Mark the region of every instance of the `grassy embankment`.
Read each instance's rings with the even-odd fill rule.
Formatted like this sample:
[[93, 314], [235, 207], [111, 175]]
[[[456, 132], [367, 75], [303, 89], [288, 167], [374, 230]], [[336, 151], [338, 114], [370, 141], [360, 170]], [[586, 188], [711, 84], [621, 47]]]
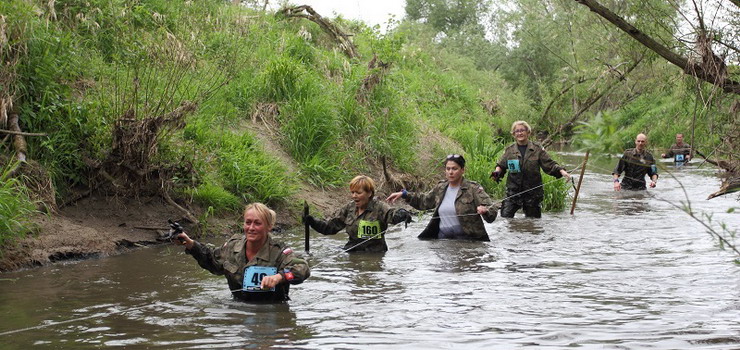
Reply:
[[[503, 198], [503, 184], [495, 184], [487, 177], [509, 137], [503, 138], [513, 120], [533, 118], [536, 114], [522, 93], [511, 89], [494, 73], [478, 71], [469, 59], [437, 48], [418, 25], [402, 25], [386, 34], [360, 23], [336, 20], [347, 31], [352, 33], [360, 58], [348, 58], [318, 25], [306, 20], [288, 19], [215, 1], [177, 2], [154, 0], [131, 3], [123, 1], [55, 1], [50, 9], [47, 2], [13, 0], [0, 3], [0, 11], [5, 17], [8, 50], [2, 51], [3, 58], [18, 57], [17, 64], [3, 66], [3, 76], [15, 95], [15, 103], [23, 131], [48, 134], [43, 137], [27, 137], [29, 157], [49, 173], [57, 202], [62, 204], [79, 189], [92, 189], [106, 193], [129, 194], [132, 186], [139, 194], [161, 190], [206, 209], [198, 213], [202, 217], [237, 210], [246, 202], [261, 201], [273, 205], [290, 203], [301, 182], [320, 187], [343, 186], [351, 176], [376, 169], [382, 156], [394, 170], [424, 178], [442, 177], [438, 162], [448, 153], [464, 153], [469, 161], [467, 177], [482, 183], [494, 198]], [[29, 208], [22, 181], [4, 181], [3, 203]], [[546, 209], [557, 210], [563, 208], [566, 185], [560, 181], [546, 185]], [[265, 148], [265, 137], [279, 145], [298, 166], [295, 172]], [[140, 125], [155, 126], [143, 141], [131, 137], [131, 130]], [[365, 78], [374, 74], [381, 77], [378, 84], [362, 91]], [[2, 228], [1, 237], [10, 237], [25, 225], [19, 221], [16, 227]], [[374, 55], [391, 68], [367, 68]], [[178, 112], [186, 100], [195, 104], [195, 111]], [[13, 208], [0, 214], [12, 218], [25, 215]], [[9, 144], [3, 144], [4, 160], [14, 151]]]

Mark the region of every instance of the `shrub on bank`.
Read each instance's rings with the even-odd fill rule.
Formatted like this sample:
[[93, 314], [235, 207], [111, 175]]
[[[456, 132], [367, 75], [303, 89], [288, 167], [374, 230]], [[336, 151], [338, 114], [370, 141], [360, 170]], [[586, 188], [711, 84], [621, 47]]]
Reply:
[[23, 237], [33, 229], [30, 219], [36, 210], [34, 205], [27, 195], [26, 190], [22, 183], [19, 179], [12, 177], [10, 173], [16, 164], [11, 162], [0, 170], [0, 247], [4, 247], [7, 244], [12, 243], [15, 239]]

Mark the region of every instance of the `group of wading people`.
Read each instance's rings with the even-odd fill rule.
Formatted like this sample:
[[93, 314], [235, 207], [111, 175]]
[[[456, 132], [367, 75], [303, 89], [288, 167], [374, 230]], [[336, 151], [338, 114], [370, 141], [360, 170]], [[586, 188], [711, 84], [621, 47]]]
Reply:
[[[418, 239], [458, 239], [484, 241], [490, 241], [482, 220], [492, 223], [500, 210], [502, 217], [513, 218], [518, 209], [522, 209], [526, 217], [540, 218], [544, 191], [540, 170], [556, 178], [569, 178], [570, 174], [549, 156], [541, 146], [529, 140], [532, 130], [526, 121], [516, 121], [510, 129], [516, 142], [506, 148], [490, 176], [498, 183], [508, 173], [506, 180], [506, 197], [501, 204], [494, 203], [481, 185], [464, 178], [466, 161], [461, 154], [449, 154], [443, 161], [445, 178], [427, 192], [419, 193], [403, 190], [390, 194], [384, 203], [375, 197], [375, 185], [372, 179], [363, 175], [356, 176], [349, 183], [351, 201], [339, 209], [330, 218], [318, 219], [309, 215], [303, 216], [303, 222], [321, 234], [334, 235], [344, 229], [350, 237], [342, 250], [349, 252], [384, 252], [388, 250], [384, 235], [389, 225], [412, 222], [412, 214], [404, 209], [389, 206], [401, 199], [417, 210], [434, 210], [432, 218]], [[288, 300], [289, 285], [301, 283], [311, 275], [308, 264], [289, 247], [278, 241], [270, 233], [276, 221], [276, 213], [262, 203], [251, 203], [244, 210], [243, 233], [235, 234], [219, 248], [212, 248], [193, 240], [185, 233], [180, 233], [174, 241], [184, 246], [187, 254], [192, 255], [201, 267], [217, 275], [225, 275], [233, 296], [239, 300], [259, 302], [279, 302]], [[647, 148], [647, 137], [640, 133], [635, 140], [636, 147], [625, 151], [613, 173], [614, 189], [646, 190], [645, 174], [651, 178], [650, 187], [655, 187], [658, 176], [654, 158]], [[663, 157], [674, 157], [684, 162], [691, 158], [691, 148], [677, 135], [677, 141]], [[619, 177], [624, 172], [624, 179], [620, 182]]]

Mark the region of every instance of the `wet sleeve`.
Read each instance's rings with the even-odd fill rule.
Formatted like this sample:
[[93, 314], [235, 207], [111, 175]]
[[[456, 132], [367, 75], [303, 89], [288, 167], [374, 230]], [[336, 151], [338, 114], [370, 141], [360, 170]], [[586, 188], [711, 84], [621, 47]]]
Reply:
[[418, 210], [423, 210], [434, 209], [436, 206], [436, 202], [435, 187], [431, 190], [426, 193], [420, 194], [422, 193], [416, 194], [418, 193], [409, 192], [406, 199], [407, 203], [414, 208]]
[[224, 270], [220, 252], [222, 248], [212, 249], [197, 241], [195, 241], [193, 248], [185, 252], [193, 256], [201, 267], [216, 275], [224, 275]]
[[315, 230], [320, 233], [326, 235], [333, 235], [337, 233], [341, 230], [346, 227], [344, 220], [346, 214], [345, 207], [337, 211], [332, 217], [327, 220], [316, 219], [312, 222], [310, 226]]
[[474, 194], [476, 197], [476, 202], [488, 208], [488, 212], [482, 216], [485, 221], [489, 223], [493, 222], [496, 219], [499, 208], [499, 206], [493, 202], [488, 194], [482, 186], [478, 184], [478, 188], [474, 190]]
[[560, 170], [564, 168], [554, 161], [544, 149], [541, 149], [539, 159], [540, 166], [544, 172], [556, 178], [561, 178], [563, 174], [560, 174]]
[[656, 163], [654, 158], [651, 156], [649, 160], [649, 165], [650, 165], [648, 169], [648, 174], [651, 180], [653, 175], [658, 176], [658, 171]]
[[675, 153], [674, 152], [673, 146], [671, 146], [665, 154], [665, 158], [670, 158], [674, 157]]
[[281, 262], [279, 266], [279, 272], [288, 284], [299, 284], [301, 283], [310, 277], [310, 269], [308, 263], [304, 259], [300, 257], [289, 248], [283, 250]]
[[625, 160], [627, 156], [626, 152], [625, 152], [620, 159], [612, 174], [613, 175], [617, 174], [616, 175], [620, 176], [622, 172], [624, 172], [626, 164], [626, 162]]
[[505, 175], [508, 169], [506, 156], [507, 156], [506, 152], [505, 150], [503, 154], [501, 157], [496, 164], [496, 165], [502, 169], [501, 173], [501, 177], [502, 179], [504, 174]]
[[395, 214], [398, 209], [390, 207], [388, 204], [382, 202], [378, 202], [379, 206], [378, 207], [382, 214], [380, 215], [382, 222], [383, 226], [392, 225], [396, 224], [399, 222], [394, 222], [393, 217], [394, 219]]

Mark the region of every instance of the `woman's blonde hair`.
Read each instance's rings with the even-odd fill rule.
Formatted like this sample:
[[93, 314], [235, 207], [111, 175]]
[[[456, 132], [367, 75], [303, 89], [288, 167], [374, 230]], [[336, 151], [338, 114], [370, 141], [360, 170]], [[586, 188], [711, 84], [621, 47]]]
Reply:
[[511, 133], [513, 134], [518, 124], [519, 125], [523, 125], [527, 130], [529, 133], [532, 130], [529, 124], [525, 121], [514, 121], [511, 127]]
[[375, 186], [374, 180], [369, 177], [365, 175], [358, 175], [351, 180], [349, 184], [350, 191], [360, 189], [371, 193], [371, 198], [374, 196]]
[[262, 220], [264, 222], [271, 228], [275, 226], [276, 220], [276, 215], [275, 211], [263, 204], [258, 202], [257, 202], [246, 205], [244, 212], [244, 216], [250, 210], [254, 210], [257, 214]]

